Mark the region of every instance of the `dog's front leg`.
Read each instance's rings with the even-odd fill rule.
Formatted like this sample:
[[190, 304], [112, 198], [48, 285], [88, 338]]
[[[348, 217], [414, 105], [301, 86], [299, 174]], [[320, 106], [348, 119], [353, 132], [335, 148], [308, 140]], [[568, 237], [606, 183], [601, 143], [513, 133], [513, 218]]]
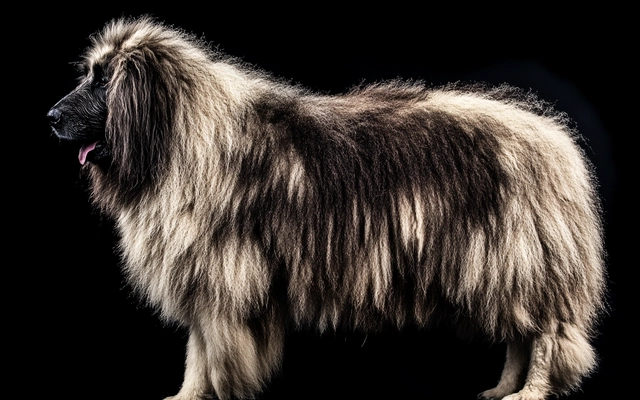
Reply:
[[228, 320], [213, 320], [205, 331], [204, 339], [207, 345], [208, 361], [211, 368], [211, 380], [215, 393], [221, 400], [254, 398], [271, 376], [280, 366], [284, 341], [283, 328], [278, 318], [273, 314], [268, 312], [259, 317], [254, 318], [250, 321]]
[[164, 400], [196, 400], [209, 399], [212, 394], [221, 400], [254, 398], [281, 363], [284, 334], [281, 322], [273, 313], [266, 313], [262, 317], [246, 321], [219, 318], [203, 319], [191, 327], [187, 353], [186, 370], [183, 384], [179, 394]]
[[212, 394], [213, 390], [210, 379], [210, 368], [209, 368], [205, 342], [201, 330], [195, 325], [190, 328], [190, 333], [187, 347], [186, 366], [183, 384], [178, 394], [167, 398], [164, 400], [199, 400], [208, 398], [208, 395]]

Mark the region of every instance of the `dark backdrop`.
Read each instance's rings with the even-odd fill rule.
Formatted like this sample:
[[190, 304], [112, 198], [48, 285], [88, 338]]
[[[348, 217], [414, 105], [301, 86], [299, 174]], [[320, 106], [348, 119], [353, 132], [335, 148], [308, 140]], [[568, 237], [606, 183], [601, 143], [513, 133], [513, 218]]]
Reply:
[[[631, 304], [635, 304], [631, 271], [637, 268], [637, 259], [631, 257], [632, 217], [628, 172], [638, 168], [631, 164], [631, 113], [629, 92], [636, 87], [628, 68], [630, 45], [624, 10], [592, 9], [568, 10], [522, 5], [492, 9], [440, 5], [372, 5], [352, 11], [341, 5], [293, 3], [286, 7], [257, 7], [241, 2], [225, 4], [176, 2], [172, 7], [134, 7], [102, 2], [73, 7], [50, 4], [7, 16], [17, 28], [10, 28], [2, 57], [10, 72], [6, 75], [5, 130], [10, 145], [4, 147], [8, 233], [5, 242], [5, 291], [10, 361], [9, 386], [31, 394], [27, 398], [58, 396], [68, 399], [159, 399], [177, 392], [182, 380], [186, 331], [174, 326], [163, 326], [150, 309], [133, 297], [123, 281], [113, 249], [115, 242], [111, 223], [92, 211], [78, 173], [77, 150], [60, 144], [51, 134], [44, 116], [50, 107], [75, 86], [77, 74], [69, 62], [77, 61], [90, 35], [114, 17], [149, 13], [168, 23], [202, 35], [221, 50], [279, 76], [321, 92], [339, 93], [358, 83], [398, 78], [420, 79], [432, 85], [462, 80], [506, 83], [533, 90], [571, 116], [589, 143], [588, 154], [596, 166], [604, 199], [612, 311], [603, 321], [596, 345], [602, 360], [600, 368], [571, 399], [606, 398], [624, 393], [627, 373], [638, 366], [625, 363], [633, 347]], [[424, 332], [389, 332], [378, 335], [330, 334], [322, 338], [308, 332], [292, 335], [287, 343], [283, 374], [276, 378], [262, 399], [469, 399], [498, 382], [504, 356], [504, 346], [458, 340], [446, 327]]]

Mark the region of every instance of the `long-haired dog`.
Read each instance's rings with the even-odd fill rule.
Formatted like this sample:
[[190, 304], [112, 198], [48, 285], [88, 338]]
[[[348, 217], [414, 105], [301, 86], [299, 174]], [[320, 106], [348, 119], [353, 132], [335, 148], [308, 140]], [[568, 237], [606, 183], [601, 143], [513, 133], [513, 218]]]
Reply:
[[222, 399], [254, 397], [280, 366], [286, 328], [375, 330], [385, 325], [423, 327], [444, 313], [465, 329], [508, 344], [506, 362], [498, 386], [481, 394], [485, 398], [536, 399], [573, 390], [594, 367], [597, 360], [589, 341], [603, 306], [604, 279], [601, 225], [593, 175], [567, 118], [530, 95], [507, 87], [485, 88], [456, 85], [438, 88], [397, 81], [358, 88], [339, 96], [318, 95], [278, 80], [210, 49], [205, 43], [184, 32], [146, 18], [113, 20], [94, 38], [81, 63], [85, 74], [78, 87], [53, 107], [47, 115], [57, 137], [77, 143], [90, 182], [92, 202], [116, 221], [127, 280], [166, 318], [190, 328], [184, 383], [174, 400], [201, 399], [212, 393]]

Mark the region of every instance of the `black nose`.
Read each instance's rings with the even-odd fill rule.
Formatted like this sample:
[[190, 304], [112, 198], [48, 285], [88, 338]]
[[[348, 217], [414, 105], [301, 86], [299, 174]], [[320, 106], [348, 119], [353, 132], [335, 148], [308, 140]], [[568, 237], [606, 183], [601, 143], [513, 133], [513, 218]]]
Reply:
[[56, 108], [52, 108], [47, 114], [48, 119], [51, 126], [54, 126], [60, 122], [60, 119], [62, 114], [60, 110]]

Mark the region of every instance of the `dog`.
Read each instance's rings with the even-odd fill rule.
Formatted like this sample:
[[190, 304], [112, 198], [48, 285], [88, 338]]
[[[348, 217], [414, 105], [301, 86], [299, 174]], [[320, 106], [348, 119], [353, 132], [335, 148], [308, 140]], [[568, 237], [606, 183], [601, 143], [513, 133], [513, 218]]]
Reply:
[[593, 169], [577, 143], [581, 139], [567, 117], [533, 95], [511, 87], [454, 84], [438, 87], [398, 80], [357, 87], [342, 95], [321, 95], [283, 81], [210, 48], [203, 40], [147, 16], [114, 20], [95, 36], [79, 64], [84, 74], [79, 85], [47, 113], [54, 133], [62, 140], [76, 143], [94, 206], [116, 222], [124, 272], [132, 287], [166, 319], [189, 328], [184, 383], [174, 400], [200, 399], [213, 394], [223, 399], [256, 397], [279, 368], [287, 329], [374, 331], [384, 326], [426, 326], [443, 315], [464, 330], [507, 344], [506, 362], [498, 386], [479, 395], [486, 399], [532, 400], [573, 391], [598, 363], [590, 342], [604, 308], [605, 279], [601, 217]]

